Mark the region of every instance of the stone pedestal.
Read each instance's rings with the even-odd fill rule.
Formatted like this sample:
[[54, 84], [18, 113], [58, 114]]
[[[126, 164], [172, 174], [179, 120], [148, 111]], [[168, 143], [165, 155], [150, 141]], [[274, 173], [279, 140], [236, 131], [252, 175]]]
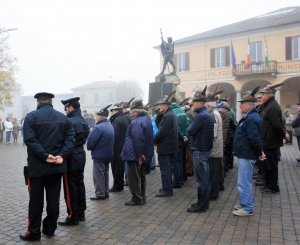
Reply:
[[[159, 91], [155, 91], [160, 88], [160, 93], [161, 91], [160, 95], [155, 101], [158, 99], [161, 99], [163, 95], [168, 95], [174, 91], [175, 90], [176, 90], [176, 94], [175, 97], [177, 100], [181, 100], [180, 90], [178, 86], [180, 83], [180, 78], [175, 74], [162, 74], [164, 75], [159, 75], [155, 77], [155, 83], [150, 83], [149, 88], [149, 98], [150, 102], [152, 100], [151, 98], [157, 97], [159, 92]], [[152, 84], [157, 84], [155, 85], [150, 85]]]

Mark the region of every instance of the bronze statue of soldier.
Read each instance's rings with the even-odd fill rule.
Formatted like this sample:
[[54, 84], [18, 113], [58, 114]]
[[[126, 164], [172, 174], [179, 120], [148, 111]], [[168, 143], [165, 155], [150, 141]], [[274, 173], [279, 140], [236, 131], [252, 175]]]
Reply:
[[[160, 74], [161, 75], [163, 75], [166, 68], [166, 66], [169, 62], [171, 64], [173, 68], [173, 72], [171, 72], [171, 74], [176, 74], [176, 67], [173, 60], [174, 52], [174, 44], [172, 41], [172, 37], [169, 37], [167, 38], [168, 42], [164, 41], [162, 34], [162, 31], [161, 33], [161, 38], [162, 42], [161, 47], [161, 51], [164, 58], [164, 61], [162, 70]], [[168, 72], [170, 73], [170, 71]]]

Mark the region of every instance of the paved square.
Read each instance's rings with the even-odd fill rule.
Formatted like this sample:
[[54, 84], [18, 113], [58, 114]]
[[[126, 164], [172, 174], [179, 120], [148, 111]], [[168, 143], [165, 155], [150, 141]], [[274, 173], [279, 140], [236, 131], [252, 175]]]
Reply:
[[[85, 179], [87, 199], [86, 222], [80, 222], [80, 226], [68, 227], [58, 226], [54, 237], [50, 239], [42, 236], [41, 243], [46, 244], [158, 244], [263, 244], [300, 244], [300, 207], [299, 203], [300, 193], [300, 168], [296, 167], [296, 158], [300, 156], [294, 137], [294, 145], [281, 147], [282, 159], [279, 165], [279, 176], [280, 194], [261, 194], [258, 187], [253, 187], [254, 197], [254, 215], [250, 217], [237, 217], [232, 215], [233, 205], [239, 204], [236, 185], [237, 175], [236, 163], [225, 179], [225, 191], [221, 192], [220, 199], [211, 202], [209, 211], [201, 214], [187, 213], [186, 209], [196, 200], [196, 187], [194, 178], [190, 177], [181, 189], [175, 189], [173, 197], [161, 198], [156, 198], [155, 194], [161, 187], [159, 167], [147, 176], [147, 204], [142, 206], [127, 207], [123, 204], [130, 199], [130, 193], [127, 186], [122, 193], [111, 193], [110, 198], [104, 201], [90, 201], [89, 197], [94, 195], [94, 190], [92, 176], [92, 162], [89, 151], [85, 172]], [[26, 232], [27, 219], [28, 197], [27, 187], [24, 183], [23, 172], [23, 167], [26, 163], [26, 147], [20, 143], [8, 145], [0, 143], [0, 171], [1, 175], [0, 182], [0, 208], [1, 212], [0, 227], [0, 244], [27, 244], [19, 239], [19, 234]], [[61, 191], [60, 219], [64, 219], [66, 215], [66, 206]], [[110, 174], [110, 185], [113, 179]]]

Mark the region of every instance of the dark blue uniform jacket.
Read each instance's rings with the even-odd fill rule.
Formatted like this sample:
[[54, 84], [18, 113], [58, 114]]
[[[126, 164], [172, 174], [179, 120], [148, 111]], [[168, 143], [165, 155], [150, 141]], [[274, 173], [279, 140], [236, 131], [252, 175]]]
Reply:
[[81, 170], [84, 168], [86, 161], [86, 154], [83, 148], [83, 146], [85, 143], [90, 131], [88, 124], [84, 118], [82, 117], [81, 110], [79, 109], [75, 109], [66, 116], [70, 119], [75, 131], [75, 138], [76, 144], [71, 153], [67, 159], [67, 163], [68, 171], [74, 171]]
[[[30, 113], [26, 116], [23, 127], [24, 142], [27, 146], [28, 158], [28, 177], [42, 177], [48, 175], [67, 172], [67, 165], [66, 160], [75, 144], [75, 134], [74, 129], [70, 121], [65, 116], [65, 115], [53, 109], [52, 105], [49, 103], [44, 103], [37, 106], [37, 110]], [[64, 160], [63, 164], [57, 164], [47, 163], [46, 160], [50, 153], [54, 156], [61, 155]]]
[[103, 163], [107, 163], [111, 161], [113, 155], [114, 139], [114, 130], [112, 126], [107, 120], [108, 119], [104, 119], [99, 122], [98, 121], [96, 125], [89, 135], [87, 141], [87, 149], [92, 151], [91, 154], [94, 161]]
[[235, 157], [242, 158], [252, 160], [257, 160], [262, 154], [262, 144], [261, 140], [262, 134], [262, 120], [259, 115], [256, 108], [253, 108], [240, 120], [237, 128], [235, 134], [233, 145], [233, 152]]
[[123, 161], [138, 161], [139, 157], [144, 155], [146, 159], [145, 163], [146, 162], [150, 162], [153, 156], [154, 151], [153, 134], [152, 124], [150, 120], [146, 117], [147, 113], [142, 111], [137, 117], [133, 118], [131, 122], [128, 127], [125, 140], [125, 144], [122, 151], [121, 156]]
[[202, 106], [202, 107], [196, 110], [196, 114], [193, 123], [189, 126], [188, 131], [188, 135], [192, 136], [189, 141], [190, 147], [193, 151], [209, 151], [211, 150], [213, 146], [214, 130], [214, 121], [212, 117], [207, 110], [205, 106]]

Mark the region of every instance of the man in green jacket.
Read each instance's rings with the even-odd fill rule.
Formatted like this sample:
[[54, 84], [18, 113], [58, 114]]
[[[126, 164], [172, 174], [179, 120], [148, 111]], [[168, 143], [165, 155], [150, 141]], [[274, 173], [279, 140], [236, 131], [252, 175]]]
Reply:
[[184, 183], [184, 170], [187, 166], [183, 166], [182, 156], [184, 143], [188, 141], [187, 134], [187, 129], [189, 125], [189, 120], [187, 116], [183, 110], [179, 108], [177, 104], [176, 105], [176, 100], [173, 96], [172, 101], [171, 107], [172, 111], [176, 114], [178, 121], [177, 119], [178, 125], [178, 138], [179, 148], [177, 154], [173, 154], [176, 156], [172, 159], [173, 163], [173, 181], [174, 183], [173, 188], [181, 188]]

